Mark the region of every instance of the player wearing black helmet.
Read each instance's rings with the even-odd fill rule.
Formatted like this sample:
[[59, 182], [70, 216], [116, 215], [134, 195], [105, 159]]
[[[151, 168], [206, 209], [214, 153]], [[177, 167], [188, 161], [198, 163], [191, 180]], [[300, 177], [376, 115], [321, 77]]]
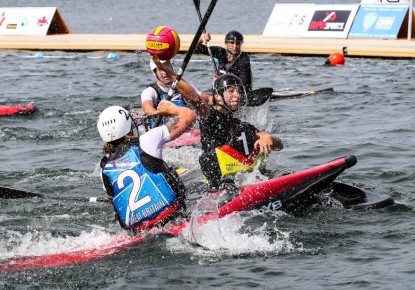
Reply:
[[[282, 142], [276, 135], [261, 131], [249, 123], [243, 122], [233, 115], [238, 111], [241, 104], [246, 97], [246, 93], [240, 78], [232, 74], [222, 74], [214, 81], [213, 88], [213, 103], [209, 106], [204, 98], [198, 95], [196, 96], [190, 85], [182, 80], [180, 81], [181, 85], [178, 90], [184, 97], [189, 99], [199, 115], [199, 122], [201, 133], [201, 142], [203, 151], [199, 159], [202, 171], [209, 183], [212, 190], [223, 189], [228, 189], [228, 186], [234, 187], [233, 175], [236, 171], [228, 172], [224, 172], [223, 165], [217, 152], [218, 148], [224, 145], [228, 145], [243, 158], [256, 159], [253, 156], [270, 153], [271, 150], [281, 150], [283, 146]], [[167, 63], [160, 63], [160, 65], [172, 82], [176, 79], [176, 74]], [[245, 167], [245, 163], [240, 166]]]
[[[252, 88], [252, 74], [249, 55], [241, 50], [244, 40], [243, 35], [237, 31], [229, 31], [225, 37], [225, 43], [226, 49], [218, 46], [211, 46], [210, 49], [212, 56], [217, 59], [219, 72], [220, 74], [229, 73], [236, 75], [240, 78], [246, 91], [249, 92]], [[204, 54], [209, 55], [209, 50], [205, 44], [212, 39], [209, 33], [205, 33], [201, 35], [198, 45], [197, 52]]]
[[209, 114], [205, 117], [200, 119], [201, 140], [203, 153], [201, 155], [199, 161], [202, 171], [213, 189], [220, 188], [224, 185], [228, 185], [229, 180], [220, 164], [217, 148], [224, 145], [229, 145], [248, 159], [255, 151], [266, 155], [272, 150], [280, 150], [284, 147], [281, 141], [276, 135], [261, 131], [254, 126], [246, 122], [243, 122], [234, 115], [238, 110], [246, 97], [246, 93], [240, 78], [232, 74], [225, 74], [220, 76], [214, 81], [213, 88], [213, 105], [210, 106]]

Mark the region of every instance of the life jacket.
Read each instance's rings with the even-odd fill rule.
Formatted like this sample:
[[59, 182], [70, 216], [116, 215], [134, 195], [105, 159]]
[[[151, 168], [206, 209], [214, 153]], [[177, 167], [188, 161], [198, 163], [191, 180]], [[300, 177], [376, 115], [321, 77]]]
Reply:
[[[156, 91], [157, 97], [157, 102], [153, 105], [156, 109], [161, 100], [165, 100], [167, 98], [168, 94], [168, 93], [163, 91], [157, 83], [153, 83], [147, 86], [152, 88]], [[181, 94], [176, 92], [172, 97], [170, 101], [176, 105], [179, 106], [183, 107], [187, 105], [187, 101], [186, 100]], [[153, 128], [158, 115], [156, 114], [157, 115], [147, 116], [145, 119], [145, 127], [147, 131], [152, 128]], [[167, 117], [169, 118], [163, 118], [160, 124], [162, 125], [168, 123], [166, 122], [170, 121], [172, 117]]]
[[206, 119], [201, 121], [200, 125], [201, 131], [202, 153], [199, 160], [203, 174], [207, 179], [211, 187], [217, 187], [223, 176], [234, 174], [239, 171], [249, 171], [253, 169], [256, 163], [254, 162], [260, 155], [255, 154], [254, 145], [258, 137], [256, 134], [259, 130], [250, 124], [239, 120], [230, 116], [224, 115], [212, 108], [210, 116]]
[[257, 163], [257, 161], [263, 157], [262, 155], [258, 154], [258, 150], [254, 148], [254, 144], [259, 137], [255, 134], [259, 131], [255, 127], [250, 124], [245, 122], [242, 122], [232, 127], [229, 132], [229, 136], [226, 144], [215, 148], [215, 151], [221, 174], [221, 177], [234, 174], [238, 172], [245, 171], [249, 172], [253, 170]]
[[[169, 220], [173, 214], [180, 208], [184, 206], [184, 187], [178, 177], [170, 167], [163, 161], [147, 154], [141, 150], [138, 146], [127, 146], [127, 144], [122, 144], [116, 153], [101, 162], [103, 177], [105, 186], [113, 197], [113, 205], [121, 226], [126, 229], [141, 230], [148, 228], [157, 223]], [[158, 161], [156, 166], [160, 168], [149, 168], [144, 165], [143, 155], [150, 156]]]

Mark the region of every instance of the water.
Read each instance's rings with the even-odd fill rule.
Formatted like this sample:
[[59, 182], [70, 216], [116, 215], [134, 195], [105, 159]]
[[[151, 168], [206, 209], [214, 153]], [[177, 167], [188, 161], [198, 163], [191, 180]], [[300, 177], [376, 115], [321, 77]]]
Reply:
[[[344, 67], [325, 67], [323, 57], [295, 57], [253, 53], [254, 87], [305, 89], [320, 87], [333, 87], [336, 92], [273, 102], [252, 112], [251, 117], [262, 128], [278, 134], [285, 143], [284, 151], [273, 153], [268, 159], [268, 164], [300, 170], [352, 153], [358, 157], [358, 164], [341, 175], [343, 181], [377, 192], [391, 195], [398, 204], [381, 210], [353, 211], [336, 208], [312, 208], [297, 216], [278, 213], [264, 215], [255, 212], [233, 215], [178, 238], [155, 237], [126, 251], [84, 264], [0, 273], [0, 286], [5, 289], [125, 289], [133, 288], [176, 289], [246, 289], [250, 288], [267, 289], [412, 289], [414, 282], [414, 188], [415, 157], [413, 85], [414, 61], [348, 58]], [[27, 103], [34, 100], [40, 109], [33, 117], [4, 117], [0, 119], [0, 149], [2, 153], [1, 185], [56, 196], [100, 196], [102, 192], [96, 166], [101, 156], [101, 142], [95, 126], [100, 111], [110, 105], [137, 102], [139, 94], [152, 79], [146, 54], [119, 52], [119, 59], [107, 59], [108, 52], [44, 52], [53, 58], [36, 59], [31, 51], [0, 51], [2, 86], [0, 104]], [[112, 209], [106, 204], [63, 202], [41, 199], [0, 200], [0, 261], [16, 255], [43, 255], [102, 246], [123, 235], [113, 218]], [[18, 1], [21, 6], [57, 6], [74, 33], [144, 33], [152, 26], [161, 24], [154, 11], [158, 8], [145, 2], [113, 1]], [[211, 81], [211, 66], [207, 57], [198, 55], [192, 58], [184, 77], [201, 89], [208, 89]], [[192, 3], [177, 0], [177, 7], [162, 15], [186, 33], [192, 33], [189, 26], [198, 26]], [[166, 159], [197, 170], [198, 149], [167, 149]], [[245, 33], [260, 33], [265, 24], [264, 18], [251, 17], [249, 23], [232, 18]], [[122, 21], [135, 19], [131, 26], [106, 23], [109, 12], [125, 15]], [[208, 26], [220, 33], [230, 29], [226, 19], [213, 17]], [[267, 15], [275, 1], [263, 1], [252, 9], [260, 15]], [[221, 1], [214, 13], [224, 15], [228, 6]], [[246, 11], [249, 0], [245, 4], [233, 5], [232, 11]], [[192, 24], [184, 27], [177, 21], [184, 18]], [[12, 6], [12, 1], [1, 1], [0, 6]], [[179, 66], [184, 55], [177, 55], [176, 61]], [[155, 17], [137, 17], [138, 13]]]

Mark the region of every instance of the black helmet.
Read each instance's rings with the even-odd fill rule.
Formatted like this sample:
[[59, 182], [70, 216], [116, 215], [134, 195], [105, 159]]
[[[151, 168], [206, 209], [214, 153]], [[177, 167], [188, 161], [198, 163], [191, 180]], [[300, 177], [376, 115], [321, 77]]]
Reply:
[[235, 75], [231, 74], [225, 74], [221, 75], [214, 81], [213, 86], [213, 91], [218, 93], [219, 94], [223, 93], [223, 92], [227, 87], [231, 86], [235, 86], [243, 87], [241, 80]]
[[[221, 106], [228, 110], [230, 112], [235, 112], [239, 109], [237, 108], [231, 108], [227, 105], [224, 97], [224, 93], [227, 89], [227, 88], [231, 86], [235, 86], [239, 87], [240, 99], [238, 106], [238, 107], [246, 102], [246, 93], [242, 83], [240, 79], [236, 76], [232, 74], [222, 74], [224, 75], [221, 75], [214, 81], [213, 86], [213, 93], [218, 95], [222, 100], [223, 104]], [[214, 98], [214, 102], [216, 103], [216, 101]]]
[[243, 36], [240, 32], [236, 31], [230, 31], [226, 34], [225, 38], [225, 42], [241, 42], [241, 44], [244, 40], [244, 38]]

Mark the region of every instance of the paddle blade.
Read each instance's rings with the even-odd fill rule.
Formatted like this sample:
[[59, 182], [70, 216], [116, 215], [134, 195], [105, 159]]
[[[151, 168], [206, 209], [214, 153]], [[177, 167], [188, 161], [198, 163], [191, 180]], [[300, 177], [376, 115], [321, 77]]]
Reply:
[[0, 187], [0, 198], [7, 199], [12, 199], [31, 198], [35, 197], [42, 198], [43, 198], [43, 195], [41, 194], [30, 192], [22, 190], [5, 187]]
[[109, 201], [107, 197], [88, 197], [54, 196], [46, 196], [42, 194], [12, 188], [4, 187], [0, 187], [0, 198], [5, 199], [14, 199], [37, 198], [48, 199], [52, 200], [63, 201], [87, 202], [93, 202], [91, 203], [99, 202], [103, 202], [107, 203]]
[[246, 104], [242, 104], [244, 105], [252, 107], [256, 106], [260, 106], [264, 104], [272, 97], [273, 89], [271, 88], [261, 88], [259, 89], [253, 90], [248, 93], [247, 98]]
[[274, 91], [271, 98], [272, 100], [290, 98], [295, 98], [302, 97], [315, 94], [327, 92], [332, 92], [335, 90], [334, 89], [330, 87], [331, 88], [317, 89], [319, 90], [301, 91], [284, 90], [280, 91]]
[[[171, 87], [167, 96], [166, 100], [170, 101], [178, 86], [181, 79], [194, 52], [201, 36], [210, 17], [218, 0], [211, 0], [210, 4], [198, 28], [197, 32], [196, 32], [187, 52], [185, 56], [181, 66], [177, 73], [176, 80]], [[161, 124], [162, 116], [158, 116], [154, 126], [157, 127]]]
[[345, 208], [358, 210], [359, 209], [378, 209], [386, 207], [395, 204], [394, 200], [390, 195], [380, 194], [376, 193], [347, 184], [340, 182], [331, 182], [332, 190], [329, 196], [334, 199], [339, 201]]
[[200, 7], [200, 1], [198, 0], [193, 0], [194, 4], [197, 10], [198, 9], [199, 11]]

